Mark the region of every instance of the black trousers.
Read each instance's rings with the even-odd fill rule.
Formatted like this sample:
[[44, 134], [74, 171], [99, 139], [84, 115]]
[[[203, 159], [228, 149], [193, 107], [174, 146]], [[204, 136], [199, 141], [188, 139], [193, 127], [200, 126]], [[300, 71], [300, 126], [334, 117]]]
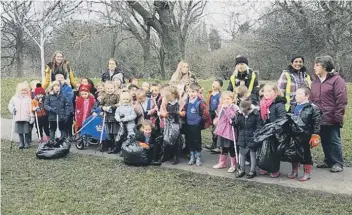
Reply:
[[[55, 121], [51, 121], [49, 122], [50, 126], [50, 132], [55, 132], [57, 128], [57, 122]], [[64, 131], [64, 133], [66, 129], [65, 128], [66, 125], [64, 121], [59, 121], [59, 129], [60, 131]]]
[[65, 126], [65, 130], [67, 137], [72, 137], [73, 120], [73, 114], [71, 114], [68, 118], [66, 123]]
[[41, 116], [43, 117], [38, 117], [38, 121], [39, 122], [35, 121], [35, 127], [37, 128], [37, 125], [38, 123], [39, 131], [37, 129], [37, 134], [38, 132], [42, 138], [43, 136], [43, 131], [47, 137], [48, 136], [50, 135], [49, 129], [49, 125], [48, 116]]
[[228, 147], [230, 148], [226, 147], [222, 147], [221, 154], [224, 155], [230, 154], [231, 157], [235, 157], [236, 156], [235, 149], [234, 147]]
[[192, 151], [200, 152], [202, 150], [201, 143], [202, 142], [201, 137], [201, 125], [191, 125], [185, 124], [185, 138], [188, 145], [189, 150]]
[[[212, 123], [212, 142], [213, 140], [212, 144], [216, 149], [217, 135], [214, 134], [215, 128], [216, 128], [214, 124]], [[215, 111], [210, 111], [210, 114], [212, 121], [213, 122], [214, 118], [215, 120], [216, 115]]]

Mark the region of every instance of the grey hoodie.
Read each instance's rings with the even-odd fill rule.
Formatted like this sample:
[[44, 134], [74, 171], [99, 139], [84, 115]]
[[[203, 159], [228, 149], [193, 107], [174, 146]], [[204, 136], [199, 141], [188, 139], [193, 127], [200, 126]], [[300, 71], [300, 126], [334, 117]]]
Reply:
[[[115, 114], [115, 118], [117, 122], [127, 122], [127, 128], [128, 136], [132, 134], [134, 134], [134, 132], [133, 130], [135, 126], [135, 120], [137, 116], [137, 115], [132, 105], [126, 104], [118, 107], [117, 108]], [[124, 115], [123, 119], [119, 116]]]

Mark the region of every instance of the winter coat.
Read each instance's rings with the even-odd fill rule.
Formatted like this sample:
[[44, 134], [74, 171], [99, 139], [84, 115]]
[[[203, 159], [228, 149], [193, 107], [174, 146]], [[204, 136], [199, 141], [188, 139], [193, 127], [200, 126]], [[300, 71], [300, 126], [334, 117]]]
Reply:
[[109, 94], [104, 94], [103, 96], [102, 94], [102, 99], [100, 103], [100, 108], [102, 109], [103, 106], [111, 106], [112, 110], [112, 112], [110, 113], [106, 112], [106, 122], [116, 122], [115, 117], [115, 113], [117, 106], [118, 108], [119, 99], [119, 95], [115, 94], [107, 95]]
[[256, 130], [260, 129], [261, 125], [261, 122], [259, 112], [255, 109], [254, 109], [246, 116], [241, 112], [240, 111], [234, 119], [234, 124], [238, 131], [238, 140], [237, 142], [240, 147], [248, 148], [252, 149], [256, 149], [257, 145], [257, 144], [254, 143], [254, 134]]
[[55, 71], [52, 71], [53, 67], [52, 62], [48, 63], [45, 68], [45, 78], [42, 84], [42, 87], [45, 89], [49, 86], [51, 82], [55, 81], [55, 75], [58, 74], [63, 74], [65, 79], [68, 80], [68, 81], [73, 88], [75, 88], [77, 87], [77, 83], [72, 69], [70, 66], [69, 62], [65, 60], [60, 68], [55, 68]]
[[[135, 136], [135, 140], [137, 141], [146, 143], [146, 137], [145, 137], [143, 132], [140, 130], [142, 126], [142, 124], [138, 124], [140, 125], [136, 125], [134, 129]], [[149, 144], [151, 146], [154, 144], [157, 136], [157, 131], [156, 133], [155, 129], [152, 129], [152, 131], [150, 139], [148, 143], [146, 144]]]
[[[235, 86], [236, 87], [240, 85], [240, 81], [244, 81], [246, 87], [249, 88], [250, 83], [252, 78], [252, 74], [255, 72], [250, 69], [248, 71], [244, 72], [238, 72], [238, 73], [235, 79], [236, 83], [234, 84]], [[251, 94], [252, 103], [255, 105], [257, 105], [259, 101], [259, 89], [258, 75], [257, 75], [254, 80], [254, 83], [253, 88]], [[230, 79], [229, 84], [227, 90], [228, 91], [234, 92], [235, 88], [234, 90], [233, 84], [230, 77]]]
[[[89, 96], [88, 99], [88, 106], [86, 106], [84, 105], [85, 101], [85, 99], [80, 96], [78, 98], [77, 96], [76, 103], [75, 114], [76, 126], [81, 127], [83, 124], [85, 120], [85, 119], [89, 117], [91, 113], [91, 111], [95, 103], [95, 101], [94, 96]], [[87, 110], [84, 109], [87, 108]]]
[[263, 122], [262, 120], [262, 123], [266, 124], [272, 122], [273, 122], [279, 118], [287, 116], [286, 115], [285, 105], [286, 103], [286, 99], [285, 97], [277, 96], [271, 105], [270, 104], [269, 111], [269, 117]]
[[44, 107], [47, 112], [48, 112], [48, 120], [51, 121], [56, 121], [57, 119], [57, 114], [59, 117], [59, 121], [66, 121], [71, 114], [72, 110], [73, 110], [72, 103], [72, 102], [67, 99], [61, 92], [61, 90], [58, 94], [54, 94], [51, 90], [51, 92], [49, 92], [44, 101]]
[[[304, 104], [303, 108], [300, 113], [299, 116], [305, 125], [305, 133], [307, 134], [307, 138], [310, 138], [312, 134], [319, 134], [320, 132], [321, 117], [321, 113], [318, 107], [315, 105], [311, 103], [308, 103]], [[295, 112], [296, 104], [295, 104], [291, 106], [291, 110], [290, 112], [294, 114]]]
[[14, 109], [16, 110], [15, 117], [15, 122], [25, 121], [28, 122], [32, 121], [34, 116], [32, 112], [31, 105], [31, 98], [30, 96], [26, 96], [18, 95], [20, 96], [16, 96], [12, 97], [10, 101], [9, 100], [8, 108], [11, 114], [13, 114]]
[[[153, 124], [154, 127], [156, 122], [157, 117], [156, 112], [157, 114], [157, 107], [155, 103], [152, 99], [148, 98], [146, 100], [147, 104], [147, 108], [145, 110], [143, 107], [141, 103], [137, 102], [136, 103], [134, 107], [136, 113], [138, 118], [138, 124], [143, 124], [141, 123], [145, 120], [150, 120]], [[148, 115], [148, 113], [150, 110], [152, 114]]]
[[110, 76], [110, 74], [109, 70], [106, 71], [102, 74], [101, 79], [102, 82], [111, 81], [113, 81], [115, 77], [119, 79], [122, 83], [123, 84], [125, 83], [124, 76], [121, 70], [117, 68], [116, 68], [112, 76]]
[[311, 100], [322, 112], [322, 120], [321, 125], [338, 125], [343, 126], [343, 118], [345, 113], [345, 109], [348, 103], [347, 94], [346, 84], [342, 77], [338, 74], [334, 72], [328, 74], [325, 81], [321, 83], [319, 77], [316, 77], [312, 84], [311, 96]]
[[[129, 135], [132, 133], [135, 126], [135, 120], [137, 116], [137, 115], [133, 107], [133, 106], [126, 104], [128, 105], [122, 105], [117, 108], [115, 112], [115, 118], [117, 122], [127, 123], [127, 130]], [[121, 119], [121, 115], [124, 115], [123, 119], [122, 117]]]
[[239, 109], [237, 105], [232, 105], [226, 108], [222, 108], [221, 106], [218, 107], [217, 112], [218, 113], [215, 119], [214, 120], [214, 124], [216, 127], [214, 134], [233, 141], [236, 136], [236, 130], [235, 132], [235, 136], [234, 138], [231, 122], [232, 122], [232, 118], [236, 115]]
[[[74, 97], [75, 99], [74, 93], [71, 86], [70, 86], [66, 83], [65, 83], [61, 85], [60, 88], [61, 93], [66, 97], [68, 101], [74, 102], [75, 101]], [[74, 111], [72, 108], [72, 112], [74, 112]], [[71, 106], [73, 107], [73, 105]]]
[[42, 100], [42, 102], [40, 103], [37, 98], [34, 98], [31, 103], [32, 104], [31, 109], [32, 107], [32, 112], [34, 108], [38, 107], [41, 109], [38, 111], [36, 111], [38, 117], [47, 116], [47, 113], [44, 107], [44, 103], [45, 97], [43, 97]]

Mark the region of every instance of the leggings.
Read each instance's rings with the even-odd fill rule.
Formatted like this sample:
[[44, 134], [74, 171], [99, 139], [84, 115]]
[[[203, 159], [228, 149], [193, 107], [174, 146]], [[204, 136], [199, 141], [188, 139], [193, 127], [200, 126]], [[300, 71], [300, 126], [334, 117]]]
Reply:
[[19, 136], [20, 144], [24, 144], [29, 143], [29, 133], [20, 133]]
[[235, 157], [236, 156], [235, 153], [236, 155], [235, 150], [233, 147], [222, 147], [221, 154], [224, 155], [230, 154], [231, 157]]
[[[256, 153], [257, 152], [250, 150], [249, 155], [250, 153], [250, 170], [251, 172], [255, 172], [256, 164]], [[241, 154], [240, 159], [240, 165], [242, 170], [246, 169], [245, 168], [245, 163], [248, 153], [246, 154]]]
[[43, 130], [46, 136], [49, 136], [50, 135], [49, 130], [49, 125], [48, 116], [41, 116], [43, 117], [38, 117], [38, 122], [37, 121], [34, 123], [36, 123], [35, 125], [37, 129], [37, 123], [40, 123], [39, 124], [39, 131], [37, 131], [37, 133], [39, 132], [40, 136], [43, 137]]

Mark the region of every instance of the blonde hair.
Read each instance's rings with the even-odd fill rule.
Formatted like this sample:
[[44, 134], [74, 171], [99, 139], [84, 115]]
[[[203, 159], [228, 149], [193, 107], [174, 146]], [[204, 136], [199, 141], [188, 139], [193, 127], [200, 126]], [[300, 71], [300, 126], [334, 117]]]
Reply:
[[17, 96], [21, 95], [21, 93], [22, 89], [26, 89], [29, 97], [30, 95], [30, 88], [28, 82], [21, 82], [17, 85], [16, 90], [15, 96]]
[[153, 127], [153, 125], [151, 121], [149, 120], [143, 120], [141, 128], [143, 130], [146, 126], [150, 126], [151, 130]]
[[266, 87], [270, 87], [276, 94], [277, 95], [281, 95], [281, 92], [278, 87], [276, 83], [268, 83], [264, 85], [263, 89]]
[[60, 82], [58, 81], [54, 81], [50, 84], [49, 89], [49, 91], [52, 91], [54, 86], [56, 85], [60, 86]]
[[173, 100], [174, 99], [179, 99], [179, 95], [178, 91], [175, 87], [171, 86], [167, 86], [169, 87], [164, 88], [165, 94], [165, 98], [168, 102]]
[[236, 94], [230, 91], [225, 91], [221, 93], [221, 97], [220, 99], [222, 104], [222, 100], [226, 97], [230, 97], [233, 101], [234, 102], [236, 102], [237, 97]]
[[246, 97], [248, 93], [248, 88], [246, 86], [242, 85], [241, 85], [237, 87], [236, 86], [235, 92], [236, 92], [238, 97], [243, 98], [241, 97]]
[[114, 88], [114, 93], [117, 93], [117, 88], [114, 82], [112, 81], [106, 81], [104, 84], [104, 90], [105, 90], [107, 85], [112, 85]]
[[100, 85], [101, 86], [104, 88], [104, 82], [100, 82], [102, 81], [98, 82], [95, 86], [97, 89]]
[[138, 89], [136, 92], [136, 96], [142, 96], [146, 97], [146, 91], [145, 90], [141, 88], [142, 89]]
[[[169, 82], [170, 85], [174, 85], [174, 86], [181, 83], [182, 84], [187, 84], [185, 85], [191, 84], [190, 82], [191, 77], [191, 73], [189, 63], [183, 60], [181, 60], [178, 64], [176, 70], [172, 76]], [[182, 68], [184, 64], [187, 64], [189, 68], [188, 67], [188, 72], [187, 74], [183, 74], [182, 72]]]
[[120, 95], [120, 104], [122, 104], [122, 100], [125, 98], [128, 98], [129, 100], [129, 105], [131, 102], [132, 98], [131, 97], [131, 93], [130, 95], [129, 91], [122, 90], [121, 94]]

